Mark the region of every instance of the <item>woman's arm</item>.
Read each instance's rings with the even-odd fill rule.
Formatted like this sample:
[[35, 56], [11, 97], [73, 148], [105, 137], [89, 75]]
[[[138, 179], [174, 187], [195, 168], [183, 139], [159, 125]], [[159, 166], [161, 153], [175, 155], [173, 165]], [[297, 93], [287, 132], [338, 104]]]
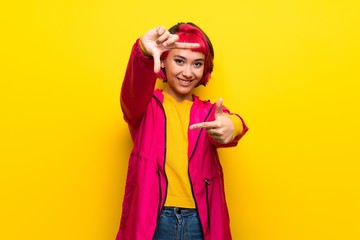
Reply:
[[132, 49], [122, 86], [120, 99], [122, 111], [123, 111], [126, 122], [132, 127], [137, 126], [151, 99], [155, 85], [157, 76], [156, 74], [160, 71], [160, 58], [163, 52], [176, 48], [190, 49], [199, 47], [199, 44], [195, 43], [177, 43], [178, 36], [167, 31], [165, 27], [157, 27], [147, 32], [142, 38], [137, 40]]
[[153, 58], [148, 57], [143, 54], [140, 48], [139, 42], [140, 40], [139, 38], [133, 46], [129, 61], [127, 67], [121, 90], [120, 99], [121, 106], [124, 116], [125, 121], [129, 124], [130, 127], [134, 127], [138, 124], [150, 101], [151, 100], [156, 81], [156, 75], [153, 70], [154, 61]]

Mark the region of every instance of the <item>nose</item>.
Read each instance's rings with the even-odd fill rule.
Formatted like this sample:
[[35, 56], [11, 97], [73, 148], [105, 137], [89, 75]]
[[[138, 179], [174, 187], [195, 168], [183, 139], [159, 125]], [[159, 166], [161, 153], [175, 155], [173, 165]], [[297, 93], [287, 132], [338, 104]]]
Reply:
[[193, 75], [191, 67], [191, 65], [186, 65], [183, 70], [182, 75], [187, 78], [191, 78]]

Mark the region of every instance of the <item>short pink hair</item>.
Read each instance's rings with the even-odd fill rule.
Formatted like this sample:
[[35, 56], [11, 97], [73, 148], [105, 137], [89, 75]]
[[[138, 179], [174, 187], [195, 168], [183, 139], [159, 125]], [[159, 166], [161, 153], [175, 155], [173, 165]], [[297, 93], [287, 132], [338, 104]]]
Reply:
[[[214, 52], [212, 44], [206, 34], [198, 27], [192, 23], [180, 23], [168, 29], [170, 33], [175, 34], [179, 36], [178, 42], [200, 43], [200, 48], [191, 49], [192, 51], [204, 53], [205, 57], [204, 70], [203, 76], [197, 86], [201, 85], [205, 86], [211, 77], [211, 74], [213, 70], [213, 66]], [[158, 77], [165, 81], [167, 80], [166, 77], [165, 69], [160, 69], [162, 70], [158, 73]], [[168, 55], [169, 51], [167, 51], [162, 54], [161, 58], [162, 60], [166, 59], [167, 55]]]

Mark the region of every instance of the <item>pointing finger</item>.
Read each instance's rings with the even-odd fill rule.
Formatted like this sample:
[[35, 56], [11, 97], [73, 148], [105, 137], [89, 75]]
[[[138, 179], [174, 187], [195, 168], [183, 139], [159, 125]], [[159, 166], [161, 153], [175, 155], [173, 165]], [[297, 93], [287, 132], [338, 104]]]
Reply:
[[211, 129], [219, 126], [218, 125], [215, 121], [211, 122], [207, 122], [197, 123], [190, 126], [190, 130], [198, 129], [202, 128]]
[[203, 124], [204, 123], [196, 123], [198, 124], [194, 124], [189, 127], [191, 129], [189, 130], [199, 129], [204, 127]]

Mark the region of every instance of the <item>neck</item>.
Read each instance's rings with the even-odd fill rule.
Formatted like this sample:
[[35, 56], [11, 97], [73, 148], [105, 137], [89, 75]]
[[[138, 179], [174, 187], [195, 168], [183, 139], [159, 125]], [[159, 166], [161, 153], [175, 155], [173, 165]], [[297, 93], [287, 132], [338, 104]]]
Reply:
[[166, 86], [163, 91], [165, 92], [174, 98], [177, 102], [181, 102], [185, 100], [192, 101], [193, 101], [193, 97], [191, 93], [187, 94], [184, 94], [178, 93], [172, 90], [170, 87]]

